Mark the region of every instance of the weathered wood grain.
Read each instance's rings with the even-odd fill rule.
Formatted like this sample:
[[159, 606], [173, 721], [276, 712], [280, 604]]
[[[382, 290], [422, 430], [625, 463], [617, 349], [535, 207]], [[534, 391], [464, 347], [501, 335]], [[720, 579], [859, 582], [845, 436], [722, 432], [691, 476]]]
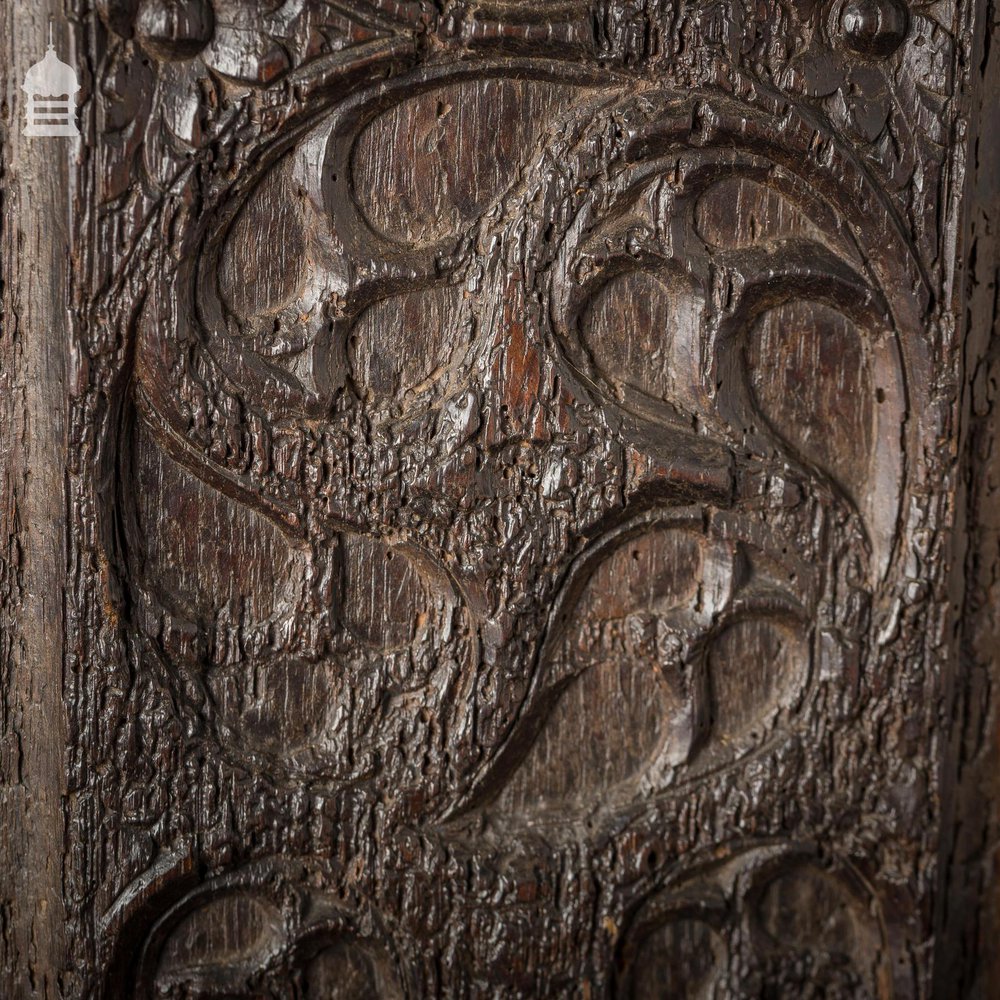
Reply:
[[[951, 742], [941, 782], [947, 817], [942, 836], [940, 887], [936, 920], [940, 940], [935, 956], [935, 995], [955, 994], [976, 999], [992, 996], [1000, 979], [1000, 966], [992, 944], [1000, 928], [1000, 897], [996, 891], [998, 810], [997, 756], [1000, 751], [996, 673], [1000, 649], [997, 585], [1000, 554], [997, 496], [998, 414], [996, 403], [1000, 272], [1000, 234], [992, 221], [1000, 195], [1000, 145], [990, 140], [990, 114], [985, 114], [971, 137], [967, 202], [968, 223], [964, 233], [962, 281], [953, 292], [965, 305], [965, 400], [967, 420], [963, 428], [962, 465], [963, 499], [954, 540], [962, 572], [956, 583], [956, 600], [961, 606], [960, 655], [951, 690]], [[994, 6], [980, 13], [978, 30], [990, 41], [970, 73], [971, 100], [987, 107], [1000, 87], [1000, 16]]]
[[[3, 121], [3, 293], [0, 572], [4, 817], [0, 992], [15, 997], [872, 997], [989, 996], [992, 863], [995, 705], [992, 352], [996, 305], [996, 139], [988, 120], [998, 28], [987, 0], [722, 3], [679, 0], [337, 0], [103, 0], [3, 8], [9, 101]], [[52, 12], [84, 81], [80, 143], [48, 147], [20, 136], [17, 76], [41, 45]]]
[[[68, 945], [64, 866], [67, 777], [63, 760], [69, 741], [64, 685], [64, 602], [68, 524], [65, 489], [71, 356], [73, 187], [71, 179], [76, 143], [53, 139], [28, 140], [6, 106], [2, 134], [2, 326], [0, 330], [0, 519], [0, 606], [0, 685], [0, 843], [0, 995], [60, 997]], [[6, 4], [0, 9], [4, 94], [13, 95], [28, 68], [44, 51], [52, 2], [27, 6]]]

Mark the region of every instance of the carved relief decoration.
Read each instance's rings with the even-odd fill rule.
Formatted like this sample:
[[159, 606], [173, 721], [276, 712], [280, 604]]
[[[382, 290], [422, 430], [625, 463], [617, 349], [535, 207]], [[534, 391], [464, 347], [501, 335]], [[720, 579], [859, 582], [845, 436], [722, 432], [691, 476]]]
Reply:
[[505, 2], [107, 0], [84, 26], [91, 60], [89, 229], [98, 252], [77, 288], [82, 334], [71, 484], [81, 525], [72, 594], [73, 822], [103, 849], [71, 855], [78, 927], [97, 926], [98, 953], [80, 955], [77, 988], [148, 997], [511, 996], [924, 996], [938, 811], [931, 724], [942, 689], [951, 458], [945, 451], [957, 401], [946, 258], [963, 9], [883, 0], [687, 3], [656, 0]]

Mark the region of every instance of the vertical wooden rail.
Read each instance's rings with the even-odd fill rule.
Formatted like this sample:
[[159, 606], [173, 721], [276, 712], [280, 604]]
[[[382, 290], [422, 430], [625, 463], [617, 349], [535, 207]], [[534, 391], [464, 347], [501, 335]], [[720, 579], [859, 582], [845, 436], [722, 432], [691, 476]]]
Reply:
[[63, 664], [65, 552], [66, 374], [71, 341], [69, 311], [71, 164], [79, 153], [78, 139], [23, 137], [24, 95], [19, 86], [28, 67], [44, 54], [51, 16], [62, 59], [71, 61], [70, 25], [58, 0], [8, 1], [0, 4], [4, 75], [2, 194], [2, 329], [0, 333], [0, 658], [2, 701], [0, 705], [0, 876], [0, 996], [60, 998], [60, 974], [65, 964], [66, 942], [63, 888], [66, 718], [63, 694]]
[[982, 5], [976, 26], [978, 58], [970, 65], [971, 134], [963, 241], [957, 252], [965, 280], [955, 288], [955, 311], [964, 321], [965, 424], [962, 448], [964, 501], [954, 538], [963, 559], [958, 562], [960, 651], [951, 719], [951, 756], [942, 781], [947, 820], [941, 859], [942, 890], [938, 910], [934, 997], [988, 1000], [1000, 991], [1000, 957], [995, 946], [1000, 927], [1000, 778], [1000, 694], [1000, 392], [1000, 139], [996, 131], [1000, 90], [1000, 10], [994, 2]]

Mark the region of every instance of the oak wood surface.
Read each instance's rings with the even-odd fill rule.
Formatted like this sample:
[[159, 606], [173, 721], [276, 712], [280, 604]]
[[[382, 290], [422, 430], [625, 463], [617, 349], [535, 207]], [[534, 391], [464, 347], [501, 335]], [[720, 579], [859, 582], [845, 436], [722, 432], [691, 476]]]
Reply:
[[[912, 998], [993, 995], [996, 723], [995, 342], [997, 263], [996, 11], [986, 2], [659, 0], [101, 0], [4, 3], [3, 306], [0, 340], [0, 625], [2, 793], [0, 995], [15, 997], [487, 997]], [[19, 80], [44, 50], [50, 19], [60, 51], [80, 74], [79, 140], [25, 138]]]

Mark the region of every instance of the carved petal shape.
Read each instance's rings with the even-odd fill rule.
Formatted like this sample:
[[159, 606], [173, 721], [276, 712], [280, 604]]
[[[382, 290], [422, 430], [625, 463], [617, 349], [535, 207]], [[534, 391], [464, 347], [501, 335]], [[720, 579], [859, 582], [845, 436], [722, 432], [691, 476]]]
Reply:
[[827, 983], [836, 996], [879, 997], [889, 995], [885, 985], [884, 952], [881, 933], [867, 899], [840, 876], [809, 863], [800, 863], [778, 873], [762, 890], [756, 900], [756, 919], [764, 934], [758, 946], [764, 960], [763, 966], [770, 990], [790, 990], [802, 974]]
[[295, 556], [274, 523], [202, 482], [167, 456], [155, 436], [141, 423], [134, 438], [135, 518], [145, 558], [143, 582], [164, 606], [195, 620], [212, 621], [223, 608], [246, 629], [265, 624], [294, 590], [298, 570]]
[[304, 978], [306, 1000], [369, 1000], [376, 997], [386, 1000], [399, 1000], [403, 994], [388, 956], [353, 941], [339, 940], [318, 953], [307, 965]]
[[[546, 122], [570, 105], [574, 88], [532, 81], [487, 79], [458, 83], [432, 90], [400, 103], [376, 119], [359, 138], [354, 151], [354, 186], [360, 206], [376, 230], [401, 242], [418, 243], [453, 235], [474, 219], [513, 181], [519, 165], [526, 159], [544, 133]], [[502, 131], [494, 127], [499, 120], [508, 123]]]
[[687, 370], [676, 354], [697, 343], [703, 307], [686, 282], [675, 276], [658, 276], [639, 270], [614, 276], [598, 290], [580, 320], [582, 341], [598, 370], [613, 386], [631, 388], [655, 399], [669, 402], [684, 397], [684, 387], [676, 382]]
[[407, 550], [391, 547], [380, 541], [362, 536], [349, 535], [344, 538], [344, 587], [343, 615], [344, 623], [353, 636], [367, 646], [386, 652], [414, 643], [429, 627], [437, 626], [439, 634], [446, 635], [457, 597], [445, 575]]
[[219, 275], [220, 290], [227, 305], [242, 319], [277, 312], [295, 298], [306, 279], [306, 233], [301, 201], [291, 179], [291, 161], [286, 160], [268, 171], [241, 210], [225, 241]]
[[170, 935], [161, 952], [157, 981], [161, 988], [173, 986], [197, 989], [210, 983], [217, 988], [238, 989], [247, 975], [266, 965], [269, 956], [280, 947], [282, 940], [280, 914], [270, 905], [244, 892], [229, 892], [213, 898], [183, 918]]
[[818, 242], [826, 242], [822, 232], [803, 211], [774, 189], [743, 177], [730, 177], [716, 183], [699, 199], [695, 212], [695, 222], [698, 233], [709, 246], [733, 250], [766, 244], [775, 240], [789, 238], [813, 239]]
[[313, 662], [285, 656], [270, 656], [250, 663], [224, 667], [210, 672], [207, 681], [218, 714], [223, 723], [239, 734], [240, 743], [250, 749], [267, 754], [282, 756], [305, 750], [322, 739], [329, 711], [341, 698], [344, 677], [336, 665], [324, 661]]
[[142, 43], [158, 57], [169, 60], [189, 59], [201, 52], [213, 37], [215, 23], [212, 5], [206, 0], [142, 0], [137, 13], [135, 30]]
[[850, 495], [857, 497], [869, 478], [874, 436], [875, 387], [872, 382], [868, 352], [862, 333], [848, 317], [822, 302], [796, 301], [780, 305], [765, 314], [750, 334], [747, 355], [752, 391], [758, 404], [774, 429], [796, 449], [800, 456], [832, 475]]
[[562, 673], [578, 672], [556, 704], [529, 753], [500, 798], [503, 812], [573, 801], [582, 806], [600, 804], [604, 793], [639, 773], [667, 743], [674, 757], [684, 759], [694, 737], [694, 705], [679, 662], [679, 640], [663, 623], [697, 601], [703, 555], [701, 538], [692, 532], [664, 528], [627, 541], [596, 568], [578, 602], [560, 654]]
[[351, 375], [360, 393], [370, 394], [377, 404], [398, 400], [404, 411], [417, 395], [446, 377], [463, 359], [473, 334], [471, 319], [463, 306], [462, 287], [453, 285], [409, 292], [380, 300], [363, 312], [351, 331], [348, 353]]
[[634, 1000], [704, 1000], [715, 995], [713, 991], [725, 962], [725, 947], [719, 936], [703, 921], [678, 917], [652, 930], [639, 946], [633, 965], [628, 996]]
[[713, 640], [709, 652], [709, 675], [712, 694], [713, 740], [730, 743], [749, 737], [752, 742], [758, 742], [770, 726], [778, 709], [795, 704], [806, 680], [809, 654], [802, 638], [791, 629], [766, 619], [746, 619], [732, 624]]

